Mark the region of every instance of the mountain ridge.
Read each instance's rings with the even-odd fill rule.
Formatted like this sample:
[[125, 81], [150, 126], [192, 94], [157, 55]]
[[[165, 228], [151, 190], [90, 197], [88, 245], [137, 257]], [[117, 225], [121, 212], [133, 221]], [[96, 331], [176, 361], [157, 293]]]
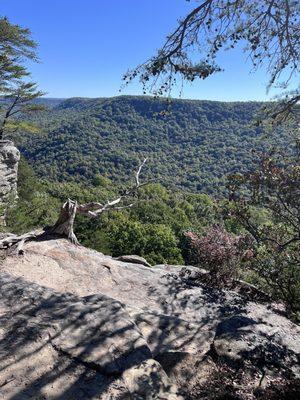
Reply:
[[262, 129], [253, 123], [253, 118], [260, 109], [262, 102], [223, 102], [199, 100], [174, 100], [168, 105], [165, 101], [141, 96], [119, 96], [114, 98], [93, 99], [72, 98], [59, 102], [49, 111], [39, 116], [36, 122], [41, 124], [46, 134], [39, 138], [27, 137], [20, 149], [40, 176], [46, 179], [62, 181], [86, 181], [91, 184], [96, 174], [104, 175], [116, 182], [120, 183], [126, 180], [141, 158], [147, 156], [152, 162], [150, 175], [156, 180], [170, 187], [175, 186], [187, 191], [215, 194], [224, 193], [226, 189], [226, 176], [231, 173], [244, 172], [252, 168], [257, 159], [256, 153], [266, 151], [270, 141], [271, 145], [285, 146], [286, 135], [275, 132], [269, 135], [267, 141], [262, 135]]

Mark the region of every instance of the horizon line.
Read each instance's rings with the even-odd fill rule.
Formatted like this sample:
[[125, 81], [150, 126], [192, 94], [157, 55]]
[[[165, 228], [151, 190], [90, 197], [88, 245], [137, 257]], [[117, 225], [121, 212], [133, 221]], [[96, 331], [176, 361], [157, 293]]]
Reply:
[[272, 103], [277, 101], [275, 100], [220, 100], [213, 100], [202, 98], [197, 99], [193, 98], [170, 97], [157, 97], [149, 95], [125, 94], [119, 94], [121, 95], [106, 96], [100, 97], [77, 96], [66, 97], [42, 96], [37, 98], [39, 99], [60, 100], [81, 99], [85, 100], [110, 99], [124, 97], [131, 97], [145, 98], [159, 101], [163, 100], [172, 102], [173, 100], [182, 101], [201, 101], [212, 102], [235, 103], [237, 102], [242, 103], [247, 103], [251, 102], [255, 103]]

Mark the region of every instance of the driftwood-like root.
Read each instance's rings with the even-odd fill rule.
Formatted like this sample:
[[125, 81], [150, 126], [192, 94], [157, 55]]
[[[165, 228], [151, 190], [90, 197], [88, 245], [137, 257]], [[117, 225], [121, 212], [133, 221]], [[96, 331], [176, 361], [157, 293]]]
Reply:
[[30, 232], [22, 235], [18, 235], [7, 233], [9, 234], [2, 234], [2, 236], [0, 239], [0, 250], [9, 250], [10, 254], [14, 254], [21, 255], [24, 253], [23, 248], [25, 242], [35, 239], [38, 235], [38, 232], [34, 231], [35, 232]]

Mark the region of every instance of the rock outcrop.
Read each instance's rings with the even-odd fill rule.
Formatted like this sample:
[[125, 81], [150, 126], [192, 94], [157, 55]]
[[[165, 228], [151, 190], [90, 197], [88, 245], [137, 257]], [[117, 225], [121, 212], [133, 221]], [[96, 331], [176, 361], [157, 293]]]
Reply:
[[281, 305], [255, 301], [231, 290], [216, 289], [201, 282], [196, 270], [189, 266], [190, 276], [197, 275], [197, 280], [189, 280], [180, 267], [164, 265], [150, 268], [139, 264], [120, 261], [83, 247], [73, 245], [62, 239], [26, 243], [24, 257], [7, 257], [0, 267], [0, 398], [17, 400], [26, 399], [149, 399], [277, 399], [298, 398], [299, 376], [300, 328], [285, 317]]
[[114, 258], [119, 261], [127, 262], [135, 264], [140, 264], [149, 267], [151, 267], [151, 264], [147, 262], [148, 261], [144, 258], [136, 255], [125, 255], [121, 256]]
[[20, 157], [20, 154], [18, 150], [11, 141], [5, 140], [1, 140], [0, 143], [0, 207], [5, 207], [8, 201], [12, 200], [16, 197], [17, 193], [17, 183], [18, 165]]

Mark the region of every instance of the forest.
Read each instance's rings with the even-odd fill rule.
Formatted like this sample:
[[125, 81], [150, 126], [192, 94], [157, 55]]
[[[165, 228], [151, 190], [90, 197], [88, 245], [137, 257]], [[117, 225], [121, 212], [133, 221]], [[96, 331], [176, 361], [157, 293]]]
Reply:
[[163, 99], [159, 100], [141, 96], [122, 96], [108, 99], [95, 99], [73, 98], [67, 100], [49, 99], [42, 100], [48, 109], [30, 118], [40, 127], [40, 133], [36, 135], [21, 135], [20, 149], [39, 177], [47, 180], [63, 182], [67, 181], [92, 183], [102, 178], [107, 178], [118, 184], [127, 179], [130, 173], [145, 156], [149, 158], [148, 176], [156, 182], [170, 188], [175, 188], [190, 192], [212, 194], [219, 197], [226, 193], [226, 178], [228, 174], [243, 173], [252, 169], [261, 155], [273, 148], [282, 148], [290, 138], [281, 129], [273, 130], [267, 133], [255, 124], [255, 117], [260, 112], [262, 104], [258, 102], [238, 102], [234, 103], [173, 99], [170, 103]]
[[[134, 254], [145, 257], [151, 264], [199, 265], [208, 269], [217, 277], [216, 285], [222, 285], [232, 278], [241, 278], [258, 286], [276, 298], [284, 300], [292, 317], [298, 319], [300, 299], [298, 256], [298, 224], [297, 226], [299, 170], [292, 162], [297, 159], [297, 151], [293, 156], [278, 152], [273, 159], [267, 157], [259, 162], [253, 172], [229, 175], [226, 179], [227, 195], [221, 194], [216, 196], [205, 193], [191, 193], [178, 188], [169, 188], [158, 182], [150, 182], [133, 195], [134, 206], [117, 212], [111, 211], [96, 219], [78, 215], [75, 220], [75, 233], [81, 244], [113, 256], [128, 254]], [[23, 156], [19, 165], [18, 200], [7, 211], [7, 230], [17, 233], [22, 233], [42, 227], [52, 226], [57, 219], [60, 207], [68, 199], [75, 199], [80, 204], [99, 201], [103, 204], [119, 195], [134, 181], [134, 174], [130, 170], [124, 182], [114, 181], [103, 175], [96, 175], [90, 182], [82, 177], [77, 183], [73, 179], [57, 180], [40, 178]]]
[[[18, 189], [19, 199], [7, 212], [7, 230], [21, 234], [39, 227], [52, 226], [56, 221], [61, 205], [68, 199], [76, 199], [79, 205], [99, 201], [103, 204], [117, 197], [133, 184], [135, 171], [143, 158], [148, 157], [140, 178], [150, 183], [133, 194], [133, 207], [105, 213], [95, 220], [77, 214], [74, 227], [79, 243], [113, 256], [134, 254], [145, 257], [151, 264], [201, 265], [213, 271], [220, 281], [226, 281], [226, 275], [238, 277], [253, 283], [286, 302], [292, 315], [298, 317], [299, 302], [298, 249], [293, 243], [298, 238], [297, 217], [297, 184], [300, 174], [294, 169], [299, 156], [299, 144], [287, 129], [255, 123], [263, 106], [260, 102], [237, 102], [233, 103], [174, 99], [170, 102], [143, 96], [122, 96], [114, 98], [93, 99], [83, 98], [59, 99], [37, 98], [32, 103], [44, 109], [26, 116], [26, 122], [34, 127], [35, 133], [18, 130], [14, 136], [22, 155], [19, 167]], [[285, 172], [277, 177], [274, 184], [277, 168]], [[274, 201], [281, 191], [284, 198]], [[246, 260], [243, 254], [253, 254]], [[252, 243], [241, 244], [250, 238]], [[290, 243], [285, 253], [285, 242]]]

